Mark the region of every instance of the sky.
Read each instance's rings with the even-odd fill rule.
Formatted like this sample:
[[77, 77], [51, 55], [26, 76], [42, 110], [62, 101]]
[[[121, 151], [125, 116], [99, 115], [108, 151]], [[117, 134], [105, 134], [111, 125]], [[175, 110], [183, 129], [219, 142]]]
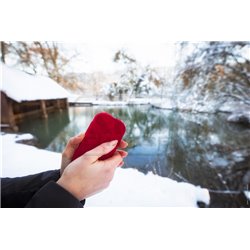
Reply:
[[154, 67], [168, 67], [173, 65], [175, 56], [174, 43], [133, 43], [128, 44], [116, 43], [112, 44], [112, 43], [65, 43], [65, 46], [70, 50], [67, 52], [77, 51], [79, 54], [73, 65], [74, 72], [87, 72], [102, 71], [106, 73], [111, 73], [120, 68], [119, 64], [113, 62], [113, 58], [116, 52], [120, 49], [124, 49], [132, 56], [142, 65], [147, 66], [145, 65], [149, 64]]

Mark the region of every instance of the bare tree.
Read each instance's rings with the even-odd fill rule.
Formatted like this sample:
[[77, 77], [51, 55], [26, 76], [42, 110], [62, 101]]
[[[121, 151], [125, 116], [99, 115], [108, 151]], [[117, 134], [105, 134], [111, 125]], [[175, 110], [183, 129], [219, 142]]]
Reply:
[[[75, 52], [70, 56], [65, 54], [63, 48], [60, 43], [52, 42], [42, 42], [38, 41], [30, 42], [25, 42], [22, 41], [18, 42], [10, 42], [6, 43], [1, 41], [2, 61], [6, 62], [6, 56], [10, 58], [12, 62], [14, 61], [20, 68], [28, 73], [33, 74], [42, 74], [48, 76], [64, 86], [69, 87], [70, 85], [73, 89], [77, 88], [74, 85], [77, 83], [68, 83], [69, 78], [65, 77], [68, 72], [67, 71], [68, 67], [72, 61], [79, 55]], [[7, 50], [4, 48], [8, 48], [8, 55], [5, 51]]]

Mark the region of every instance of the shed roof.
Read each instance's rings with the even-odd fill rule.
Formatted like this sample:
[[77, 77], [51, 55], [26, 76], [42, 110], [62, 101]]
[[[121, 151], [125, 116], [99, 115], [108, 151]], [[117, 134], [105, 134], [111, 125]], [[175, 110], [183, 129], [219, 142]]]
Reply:
[[0, 64], [0, 73], [2, 73], [2, 83], [0, 86], [0, 90], [4, 92], [7, 96], [14, 100], [18, 102], [25, 101], [42, 100], [67, 98], [69, 94], [67, 91], [53, 80], [47, 77], [30, 75], [22, 71], [11, 68], [1, 63]]

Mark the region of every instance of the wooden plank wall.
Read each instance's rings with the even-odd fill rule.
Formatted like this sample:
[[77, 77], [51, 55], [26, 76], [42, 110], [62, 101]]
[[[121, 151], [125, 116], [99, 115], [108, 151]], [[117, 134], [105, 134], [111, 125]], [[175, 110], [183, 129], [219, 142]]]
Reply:
[[48, 113], [61, 111], [68, 108], [68, 103], [66, 98], [62, 99], [47, 100], [27, 101], [19, 103], [16, 102], [9, 98], [5, 93], [1, 92], [1, 124], [9, 124], [9, 126], [15, 128], [16, 131], [16, 124], [18, 121], [23, 119], [28, 116], [40, 116], [44, 118], [48, 118]]

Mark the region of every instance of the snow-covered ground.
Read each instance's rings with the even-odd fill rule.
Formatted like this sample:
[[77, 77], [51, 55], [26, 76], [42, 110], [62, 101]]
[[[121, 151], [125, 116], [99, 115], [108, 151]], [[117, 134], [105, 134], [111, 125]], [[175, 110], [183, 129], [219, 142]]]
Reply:
[[161, 98], [157, 97], [147, 98], [131, 98], [125, 101], [112, 101], [100, 99], [97, 100], [93, 97], [84, 97], [77, 95], [71, 94], [68, 99], [69, 103], [77, 105], [88, 104], [92, 105], [111, 106], [139, 105], [150, 105], [155, 108], [164, 109], [175, 110], [177, 109], [186, 111], [210, 113], [221, 112], [231, 113], [234, 114], [234, 118], [239, 115], [244, 116], [246, 121], [248, 118], [248, 124], [250, 119], [249, 116], [249, 106], [244, 104], [240, 104], [237, 102], [227, 102], [222, 105], [218, 106], [216, 101], [209, 101], [206, 106], [203, 102], [191, 103], [182, 102], [178, 103], [175, 99], [171, 98]]
[[2, 147], [2, 177], [12, 177], [23, 176], [40, 172], [48, 170], [56, 169], [60, 168], [60, 162], [61, 158], [60, 154], [39, 149], [35, 147], [14, 142], [17, 141], [31, 138], [29, 133], [25, 135], [20, 136], [13, 134], [7, 134], [1, 135]]
[[208, 190], [186, 183], [179, 183], [168, 178], [164, 178], [150, 173], [145, 176], [144, 174], [132, 169], [117, 169], [115, 177], [111, 183], [109, 188], [105, 190], [101, 193], [91, 197], [86, 201], [86, 206], [146, 206], [169, 207], [197, 207], [197, 201], [201, 201], [208, 205], [210, 198]]
[[115, 106], [134, 105], [141, 105], [156, 104], [160, 104], [162, 101], [162, 99], [158, 98], [130, 98], [129, 100], [123, 101], [112, 101], [100, 99], [97, 100], [93, 97], [83, 97], [71, 94], [68, 99], [69, 103], [76, 104], [85, 104], [109, 106]]
[[[197, 201], [200, 201], [209, 204], [209, 193], [207, 189], [203, 189], [187, 183], [179, 183], [168, 178], [164, 178], [151, 174], [145, 175], [133, 169], [124, 169], [118, 168], [116, 172], [115, 176], [108, 189], [92, 197], [87, 199], [86, 207], [99, 206], [163, 206], [167, 207], [172, 206], [197, 207]], [[20, 136], [13, 134], [1, 134], [2, 156], [2, 177], [9, 177], [22, 176], [52, 169], [58, 169], [60, 166], [61, 154], [35, 148], [36, 147], [16, 143], [16, 141], [20, 140]], [[27, 135], [22, 135], [21, 138], [23, 140], [32, 138], [29, 134]]]

